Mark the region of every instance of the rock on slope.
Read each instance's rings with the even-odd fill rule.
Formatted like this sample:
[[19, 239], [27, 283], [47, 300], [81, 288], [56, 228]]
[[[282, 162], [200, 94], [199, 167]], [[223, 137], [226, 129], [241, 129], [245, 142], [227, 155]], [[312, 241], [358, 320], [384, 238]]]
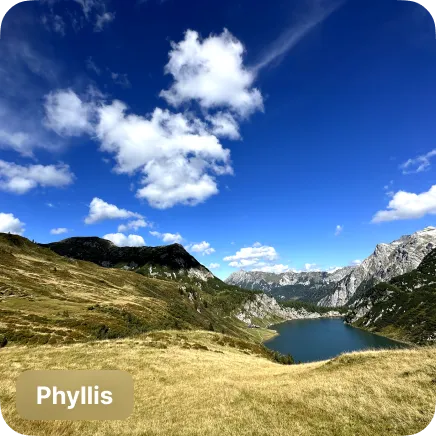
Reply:
[[417, 268], [424, 258], [432, 249], [436, 247], [436, 227], [427, 227], [426, 229], [417, 232], [409, 236], [405, 236], [389, 244], [379, 244], [371, 256], [370, 256], [341, 280], [337, 282], [332, 291], [325, 297], [320, 300], [319, 305], [329, 307], [337, 307], [351, 303], [361, 294], [376, 284], [388, 281], [394, 277], [407, 273]]
[[417, 269], [392, 279], [387, 283], [378, 284], [367, 291], [354, 302], [352, 310], [346, 316], [347, 321], [358, 327], [381, 333], [392, 337], [422, 344], [436, 343], [436, 249], [427, 255]]
[[338, 317], [342, 316], [339, 312], [333, 311], [321, 314], [316, 312], [309, 312], [303, 308], [297, 309], [280, 306], [275, 299], [264, 294], [256, 294], [255, 299], [249, 300], [245, 302], [240, 312], [235, 316], [240, 320], [251, 326], [255, 325], [260, 320], [269, 324], [282, 320], [307, 319], [312, 319], [324, 317]]

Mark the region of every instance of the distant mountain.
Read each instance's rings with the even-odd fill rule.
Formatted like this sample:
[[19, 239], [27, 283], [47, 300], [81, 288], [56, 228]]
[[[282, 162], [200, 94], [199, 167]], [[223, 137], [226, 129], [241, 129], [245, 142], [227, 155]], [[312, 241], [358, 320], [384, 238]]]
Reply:
[[224, 281], [229, 284], [252, 290], [261, 290], [271, 295], [280, 300], [300, 299], [304, 301], [317, 302], [326, 295], [329, 290], [333, 289], [334, 284], [340, 280], [352, 271], [354, 267], [345, 267], [330, 273], [328, 272], [288, 272], [279, 274], [254, 271], [239, 271], [232, 274]]
[[342, 268], [332, 273], [324, 272], [289, 272], [278, 274], [255, 271], [239, 271], [230, 275], [224, 282], [251, 290], [261, 290], [274, 297], [279, 301], [284, 301], [293, 299], [311, 302], [326, 307], [339, 307], [351, 304], [366, 291], [378, 283], [386, 282], [395, 277], [409, 272], [417, 268], [427, 254], [436, 248], [436, 227], [428, 227], [411, 235], [404, 236], [389, 244], [382, 243], [378, 245], [373, 253], [358, 266]]
[[40, 245], [49, 249], [62, 256], [80, 260], [89, 261], [104, 267], [113, 267], [136, 271], [148, 277], [171, 279], [189, 278], [199, 281], [207, 281], [216, 277], [206, 268], [202, 265], [179, 244], [174, 244], [166, 246], [150, 247], [119, 247], [107, 240], [96, 237], [73, 237], [58, 242]]
[[379, 244], [371, 255], [342, 279], [335, 284], [334, 288], [329, 291], [327, 296], [320, 300], [319, 305], [330, 307], [337, 307], [352, 303], [361, 295], [377, 283], [386, 282], [395, 277], [409, 272], [417, 268], [420, 264], [426, 255], [430, 253], [436, 246], [436, 227], [428, 227], [409, 236], [404, 236], [397, 240], [389, 244]]
[[378, 284], [365, 292], [353, 303], [353, 308], [346, 316], [347, 321], [358, 327], [362, 328], [388, 336], [421, 344], [434, 344], [436, 340], [436, 250], [432, 250], [424, 259], [417, 269], [392, 279], [387, 283]]

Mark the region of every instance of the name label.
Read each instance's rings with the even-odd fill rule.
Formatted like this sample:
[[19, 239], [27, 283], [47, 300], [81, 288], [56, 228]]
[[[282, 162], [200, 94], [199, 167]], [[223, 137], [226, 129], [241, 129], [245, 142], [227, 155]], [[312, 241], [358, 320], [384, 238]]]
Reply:
[[29, 420], [126, 420], [133, 411], [134, 399], [134, 388], [132, 376], [124, 371], [115, 370], [71, 371], [55, 370], [53, 371], [28, 371], [23, 373], [18, 377], [16, 385], [16, 403], [18, 414], [23, 418]]

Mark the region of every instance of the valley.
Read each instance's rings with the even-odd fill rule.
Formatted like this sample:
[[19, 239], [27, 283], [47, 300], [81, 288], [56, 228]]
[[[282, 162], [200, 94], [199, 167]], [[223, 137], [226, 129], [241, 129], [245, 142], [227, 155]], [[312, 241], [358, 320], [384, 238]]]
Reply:
[[[302, 435], [395, 435], [416, 433], [427, 426], [434, 413], [436, 371], [434, 365], [436, 350], [434, 346], [434, 285], [436, 281], [436, 252], [428, 243], [411, 264], [428, 251], [417, 269], [361, 292], [345, 307], [327, 307], [305, 300], [277, 301], [270, 290], [245, 289], [220, 280], [178, 244], [161, 247], [121, 248], [99, 238], [71, 238], [54, 244], [38, 245], [18, 235], [0, 234], [0, 341], [2, 348], [0, 398], [4, 417], [15, 430], [25, 434], [51, 435], [110, 435], [115, 434], [198, 435], [288, 434], [291, 427]], [[15, 410], [14, 381], [23, 370], [42, 369], [123, 369], [132, 374], [135, 381], [135, 412], [126, 422], [60, 422], [56, 425], [21, 420]], [[337, 331], [330, 337], [318, 336], [319, 344], [295, 330], [293, 339], [284, 333], [288, 320], [295, 323], [318, 323], [324, 335], [334, 325], [360, 339], [363, 345], [353, 348]], [[303, 286], [326, 284], [329, 290], [357, 271], [355, 267], [306, 277]], [[343, 324], [343, 317], [354, 327], [424, 346], [396, 350], [389, 341]], [[290, 356], [287, 342], [313, 348], [316, 353], [308, 359]], [[328, 343], [339, 346], [334, 352], [323, 350]], [[377, 346], [387, 349], [345, 353]], [[286, 347], [267, 344], [286, 341]], [[286, 286], [293, 286], [289, 274], [286, 279]], [[318, 362], [295, 364], [298, 360]], [[271, 277], [264, 278], [264, 282], [271, 284]], [[391, 317], [392, 308], [399, 309]]]

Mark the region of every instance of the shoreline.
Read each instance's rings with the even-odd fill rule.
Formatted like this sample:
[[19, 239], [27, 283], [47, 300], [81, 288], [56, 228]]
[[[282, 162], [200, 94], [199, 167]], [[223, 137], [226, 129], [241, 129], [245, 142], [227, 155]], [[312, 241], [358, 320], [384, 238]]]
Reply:
[[351, 327], [355, 328], [368, 333], [374, 334], [374, 335], [382, 337], [408, 346], [412, 348], [421, 348], [419, 345], [412, 342], [410, 342], [403, 340], [391, 337], [387, 335], [382, 334], [378, 332], [374, 332], [364, 328], [356, 326], [352, 324], [348, 323], [345, 323]]
[[343, 315], [338, 315], [334, 316], [322, 316], [314, 318], [300, 318], [288, 319], [284, 319], [281, 321], [276, 322], [272, 323], [266, 325], [265, 328], [266, 329], [274, 333], [273, 334], [272, 336], [265, 340], [261, 341], [262, 345], [269, 341], [270, 341], [281, 334], [276, 330], [270, 328], [270, 327], [288, 322], [292, 321], [307, 320], [328, 319], [334, 319], [345, 318], [345, 316]]

